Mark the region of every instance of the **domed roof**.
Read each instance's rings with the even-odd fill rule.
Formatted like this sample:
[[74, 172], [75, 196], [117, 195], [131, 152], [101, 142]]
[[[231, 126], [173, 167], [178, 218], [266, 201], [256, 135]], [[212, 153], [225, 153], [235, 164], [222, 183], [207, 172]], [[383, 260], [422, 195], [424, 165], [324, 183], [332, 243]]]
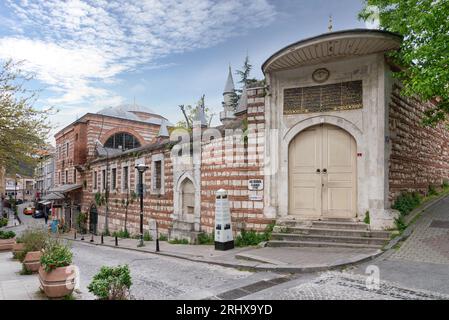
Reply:
[[114, 117], [125, 119], [129, 120], [140, 121], [139, 117], [133, 113], [125, 109], [120, 106], [116, 107], [108, 107], [101, 110], [97, 112], [97, 114]]
[[[147, 107], [135, 104], [125, 104], [114, 107], [107, 107], [97, 112], [97, 114], [125, 119], [135, 121], [147, 122], [152, 124], [161, 125], [162, 121], [167, 119], [166, 118], [154, 112], [154, 111]], [[168, 121], [166, 121], [167, 125], [172, 126], [172, 124]]]

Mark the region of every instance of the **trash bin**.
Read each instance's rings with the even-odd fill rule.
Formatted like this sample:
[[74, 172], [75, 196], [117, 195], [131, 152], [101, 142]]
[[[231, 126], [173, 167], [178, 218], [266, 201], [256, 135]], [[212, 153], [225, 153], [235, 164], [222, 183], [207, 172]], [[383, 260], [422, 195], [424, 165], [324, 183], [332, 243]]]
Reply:
[[53, 233], [57, 233], [58, 231], [59, 220], [58, 219], [54, 219], [53, 221], [52, 219], [51, 226], [51, 232]]

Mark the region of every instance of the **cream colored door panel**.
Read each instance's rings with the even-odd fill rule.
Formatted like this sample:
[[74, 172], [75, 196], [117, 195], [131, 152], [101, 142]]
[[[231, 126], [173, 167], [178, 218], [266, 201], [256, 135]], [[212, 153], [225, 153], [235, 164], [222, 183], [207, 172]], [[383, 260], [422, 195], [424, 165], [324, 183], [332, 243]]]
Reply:
[[322, 210], [323, 217], [342, 218], [351, 218], [356, 216], [356, 144], [354, 139], [345, 131], [336, 127], [325, 125], [323, 128], [323, 172], [323, 184], [322, 197], [323, 201]]
[[321, 142], [322, 140], [320, 128], [316, 127], [303, 132], [292, 141], [289, 147], [289, 214], [294, 215], [298, 215], [309, 218], [318, 218], [321, 214], [321, 176], [315, 172], [320, 167], [321, 161]]

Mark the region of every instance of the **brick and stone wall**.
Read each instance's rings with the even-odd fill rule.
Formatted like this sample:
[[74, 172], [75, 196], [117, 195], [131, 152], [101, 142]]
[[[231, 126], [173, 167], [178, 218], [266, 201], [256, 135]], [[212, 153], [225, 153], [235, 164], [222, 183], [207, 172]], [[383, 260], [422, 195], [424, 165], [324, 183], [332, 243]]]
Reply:
[[[240, 117], [243, 121], [241, 130], [234, 130], [233, 140], [235, 146], [230, 149], [230, 144], [226, 141], [226, 137], [214, 141], [203, 146], [201, 170], [201, 224], [202, 230], [209, 233], [213, 232], [215, 213], [215, 192], [222, 188], [227, 191], [230, 203], [230, 208], [234, 231], [238, 233], [241, 229], [261, 231], [272, 221], [264, 217], [263, 210], [264, 203], [263, 191], [248, 191], [248, 179], [264, 179], [263, 172], [264, 137], [265, 119], [264, 115], [265, 93], [265, 88], [252, 88], [247, 90], [248, 98], [247, 114]], [[245, 146], [242, 133], [248, 129], [248, 140]], [[250, 195], [258, 198], [254, 200], [250, 200]]]
[[[110, 232], [118, 231], [124, 229], [126, 207], [125, 203], [128, 198], [129, 204], [127, 210], [127, 230], [132, 234], [138, 234], [140, 229], [140, 200], [136, 192], [136, 187], [139, 178], [136, 172], [135, 167], [137, 159], [143, 160], [146, 165], [151, 167], [152, 155], [162, 153], [164, 156], [164, 193], [160, 194], [152, 194], [150, 190], [152, 183], [152, 177], [150, 169], [145, 172], [144, 179], [146, 190], [144, 198], [144, 230], [149, 230], [149, 223], [150, 219], [156, 219], [158, 222], [159, 231], [164, 234], [168, 234], [168, 229], [171, 225], [173, 209], [173, 181], [172, 166], [170, 158], [170, 151], [165, 148], [163, 144], [159, 148], [137, 155], [134, 153], [128, 153], [122, 156], [113, 158], [109, 160], [109, 169], [116, 168], [116, 189], [110, 191], [109, 197], [108, 224]], [[96, 205], [95, 198], [96, 193], [105, 194], [104, 190], [94, 189], [93, 184], [93, 172], [97, 172], [98, 186], [102, 187], [101, 174], [102, 170], [106, 169], [106, 159], [93, 162], [86, 173], [85, 177], [87, 182], [87, 187], [83, 195], [82, 210], [87, 213], [92, 205]], [[128, 165], [129, 169], [129, 192], [123, 191], [121, 187], [123, 174], [123, 170], [122, 165]], [[104, 228], [106, 205], [97, 206], [98, 214], [98, 230], [102, 231]], [[112, 176], [110, 171], [109, 180]], [[111, 186], [111, 180], [108, 185]]]
[[389, 200], [392, 201], [403, 191], [418, 191], [425, 194], [428, 190], [429, 185], [440, 186], [444, 179], [449, 179], [449, 131], [443, 123], [434, 128], [430, 127], [426, 127], [421, 124], [425, 110], [432, 106], [427, 103], [421, 103], [415, 99], [404, 97], [400, 95], [400, 87], [395, 83], [391, 95], [391, 100], [389, 106], [389, 124], [391, 149], [389, 165]]

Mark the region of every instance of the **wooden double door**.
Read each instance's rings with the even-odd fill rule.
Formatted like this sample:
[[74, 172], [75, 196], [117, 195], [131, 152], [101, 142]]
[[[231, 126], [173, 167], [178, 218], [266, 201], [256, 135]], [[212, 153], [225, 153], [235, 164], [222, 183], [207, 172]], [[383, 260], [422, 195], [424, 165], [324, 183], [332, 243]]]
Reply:
[[357, 176], [356, 163], [357, 153], [355, 140], [349, 133], [342, 129], [332, 125], [322, 124], [307, 129], [299, 133], [291, 142], [289, 146], [289, 214], [311, 219], [334, 218], [352, 218], [356, 216], [356, 198], [357, 192], [356, 187]]

